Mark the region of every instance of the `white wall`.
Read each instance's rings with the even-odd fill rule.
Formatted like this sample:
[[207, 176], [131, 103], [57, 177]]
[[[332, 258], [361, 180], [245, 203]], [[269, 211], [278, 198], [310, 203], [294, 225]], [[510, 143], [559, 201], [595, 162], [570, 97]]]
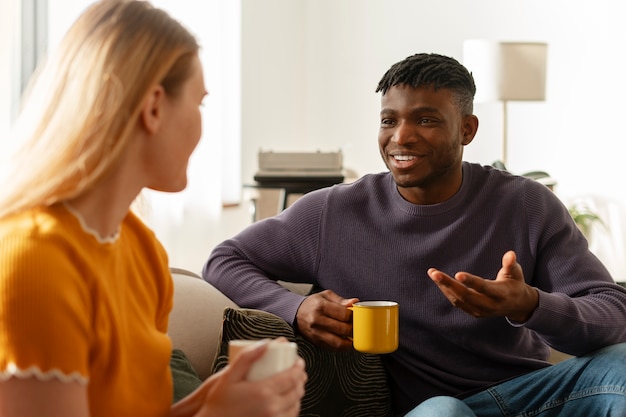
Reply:
[[[249, 182], [257, 168], [256, 154], [260, 148], [281, 151], [343, 150], [345, 165], [361, 174], [383, 170], [377, 147], [379, 96], [373, 92], [379, 79], [390, 65], [416, 52], [436, 52], [462, 59], [463, 40], [471, 38], [511, 41], [547, 41], [549, 46], [546, 102], [509, 103], [509, 170], [519, 173], [535, 170], [548, 171], [558, 182], [556, 192], [567, 202], [580, 198], [589, 199], [605, 217], [611, 231], [596, 230], [592, 243], [593, 250], [602, 258], [618, 280], [626, 280], [624, 237], [626, 233], [626, 196], [622, 183], [625, 178], [622, 151], [626, 136], [622, 128], [626, 103], [626, 65], [626, 8], [620, 0], [600, 0], [592, 2], [580, 0], [438, 0], [242, 0], [242, 177]], [[478, 136], [466, 149], [465, 160], [489, 164], [500, 156], [501, 108], [496, 104], [476, 105], [475, 111], [481, 122]]]
[[[626, 28], [622, 23], [626, 18], [622, 0], [436, 0], [241, 0], [241, 74], [225, 62], [238, 63], [239, 27], [231, 18], [238, 14], [238, 0], [220, 0], [221, 9], [191, 0], [155, 0], [199, 35], [206, 51], [220, 50], [221, 62], [205, 62], [207, 85], [211, 93], [204, 120], [206, 137], [191, 161], [189, 191], [157, 200], [157, 206], [168, 206], [165, 218], [153, 219], [152, 225], [170, 253], [173, 265], [198, 270], [213, 245], [235, 233], [250, 221], [246, 213], [222, 212], [212, 203], [198, 211], [188, 205], [191, 195], [200, 198], [219, 195], [220, 175], [205, 157], [217, 153], [225, 164], [236, 168], [230, 175], [237, 180], [239, 143], [235, 140], [241, 128], [241, 178], [249, 183], [257, 167], [257, 150], [343, 150], [345, 165], [360, 174], [385, 170], [377, 151], [379, 96], [373, 92], [384, 71], [392, 64], [415, 52], [437, 52], [461, 58], [463, 40], [470, 38], [517, 41], [545, 41], [549, 43], [547, 99], [544, 103], [509, 103], [509, 168], [517, 173], [544, 169], [558, 180], [557, 193], [568, 201], [579, 197], [589, 199], [608, 220], [610, 232], [596, 229], [592, 247], [619, 280], [626, 280], [624, 237], [626, 233], [626, 194], [623, 190], [622, 149], [626, 136], [621, 129], [626, 95]], [[501, 107], [482, 104], [474, 108], [481, 121], [478, 136], [466, 150], [464, 159], [489, 164], [500, 156]], [[57, 44], [59, 36], [91, 0], [49, 0], [51, 45]], [[16, 0], [4, 1], [0, 15], [0, 59], [6, 63], [12, 56], [7, 50], [15, 40], [11, 26]], [[9, 65], [0, 70], [0, 134], [5, 135], [10, 120], [8, 94]], [[241, 98], [241, 123], [236, 113], [219, 114], [222, 107], [236, 108]], [[242, 190], [232, 188], [226, 199], [235, 198]], [[228, 136], [216, 133], [218, 124]], [[220, 25], [219, 35], [210, 30]], [[241, 75], [241, 92], [236, 81]]]

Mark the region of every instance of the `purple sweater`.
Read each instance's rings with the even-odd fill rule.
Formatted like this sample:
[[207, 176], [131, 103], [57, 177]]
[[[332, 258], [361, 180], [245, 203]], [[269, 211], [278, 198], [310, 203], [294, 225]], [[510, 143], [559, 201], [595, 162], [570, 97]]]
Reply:
[[[588, 249], [586, 241], [562, 203], [547, 187], [535, 181], [490, 168], [464, 162], [462, 188], [447, 202], [425, 206], [409, 203], [401, 197], [390, 173], [368, 175], [352, 184], [343, 184], [308, 193], [279, 215], [256, 223], [214, 249], [204, 269], [203, 276], [240, 306], [269, 311], [292, 323], [303, 297], [289, 292], [276, 284], [274, 280], [313, 283], [347, 298], [356, 297], [362, 300], [395, 300], [400, 304], [400, 348], [382, 358], [388, 373], [396, 413], [404, 413], [425, 399], [435, 395], [458, 395], [547, 366], [548, 344], [568, 354], [580, 355], [610, 344], [626, 341], [626, 290], [615, 283], [607, 270]], [[514, 250], [523, 269], [526, 282], [539, 289], [539, 307], [524, 325], [515, 325], [503, 317], [478, 319], [452, 306], [426, 274], [428, 268], [435, 267], [451, 275], [462, 270], [493, 280], [500, 268], [502, 255], [508, 250]]]

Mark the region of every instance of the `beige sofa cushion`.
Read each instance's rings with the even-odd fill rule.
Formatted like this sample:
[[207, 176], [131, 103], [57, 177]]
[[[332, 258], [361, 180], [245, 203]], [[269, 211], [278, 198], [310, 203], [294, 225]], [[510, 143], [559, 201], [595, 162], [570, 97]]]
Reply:
[[173, 309], [170, 315], [168, 333], [172, 340], [173, 348], [181, 349], [189, 360], [201, 379], [206, 379], [211, 373], [219, 342], [224, 310], [228, 307], [237, 308], [235, 303], [198, 275], [185, 270], [173, 268], [171, 270], [174, 283], [174, 302]]

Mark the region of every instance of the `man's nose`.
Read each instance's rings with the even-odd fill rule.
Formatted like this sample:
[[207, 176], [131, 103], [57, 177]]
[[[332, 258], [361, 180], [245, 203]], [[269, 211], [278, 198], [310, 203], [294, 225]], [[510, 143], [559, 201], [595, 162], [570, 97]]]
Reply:
[[417, 141], [417, 133], [415, 127], [409, 123], [403, 122], [396, 126], [392, 140], [398, 144], [401, 145]]

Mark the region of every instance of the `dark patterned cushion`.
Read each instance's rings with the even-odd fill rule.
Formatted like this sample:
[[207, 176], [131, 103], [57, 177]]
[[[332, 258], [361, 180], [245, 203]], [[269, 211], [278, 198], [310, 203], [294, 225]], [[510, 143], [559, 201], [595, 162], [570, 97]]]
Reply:
[[298, 344], [298, 353], [306, 362], [306, 369], [309, 377], [306, 387], [306, 393], [302, 401], [300, 417], [387, 417], [392, 415], [389, 391], [383, 366], [378, 355], [364, 354], [354, 351], [337, 353], [320, 348], [305, 340], [302, 336], [294, 334], [293, 328], [282, 319], [272, 314], [256, 310], [227, 308], [224, 313], [224, 320], [219, 351], [214, 367], [215, 372], [227, 365], [228, 340], [237, 339], [271, 339], [282, 336]]

